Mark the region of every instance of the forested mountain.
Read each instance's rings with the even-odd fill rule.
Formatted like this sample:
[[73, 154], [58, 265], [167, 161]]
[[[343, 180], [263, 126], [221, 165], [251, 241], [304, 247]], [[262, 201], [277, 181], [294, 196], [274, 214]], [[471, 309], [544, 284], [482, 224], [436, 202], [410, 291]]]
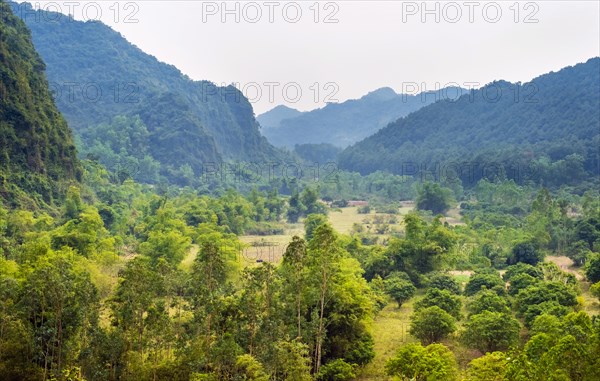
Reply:
[[[82, 135], [82, 150], [85, 154], [94, 142], [85, 139], [87, 130], [96, 128], [101, 124], [109, 124], [118, 116], [135, 117], [139, 115], [152, 136], [150, 143], [160, 143], [160, 147], [133, 146], [123, 154], [129, 160], [141, 151], [148, 151], [153, 160], [161, 165], [161, 174], [172, 179], [182, 162], [189, 163], [197, 176], [199, 169], [198, 162], [225, 160], [272, 161], [283, 156], [261, 134], [250, 103], [235, 87], [219, 87], [208, 81], [192, 81], [173, 66], [161, 62], [130, 43], [121, 35], [102, 23], [94, 21], [82, 22], [70, 20], [67, 16], [45, 11], [32, 11], [31, 5], [11, 3], [17, 15], [21, 16], [31, 29], [34, 45], [47, 65], [48, 76], [58, 107], [77, 135]], [[186, 110], [176, 121], [159, 114], [158, 109]], [[102, 164], [111, 165], [106, 157], [101, 157]], [[175, 152], [176, 160], [172, 160], [169, 151]], [[113, 153], [122, 156], [118, 151]]]
[[257, 116], [257, 119], [263, 129], [263, 132], [268, 129], [278, 128], [281, 122], [286, 119], [290, 119], [298, 116], [304, 113], [300, 111], [283, 105], [279, 105], [274, 108], [264, 113]]
[[[454, 88], [443, 89], [435, 92], [425, 92], [417, 95], [397, 94], [390, 88], [380, 88], [358, 99], [350, 100], [340, 103], [329, 103], [325, 107], [308, 112], [303, 113], [291, 118], [282, 118], [271, 128], [264, 128], [263, 133], [274, 146], [292, 147], [296, 144], [327, 143], [344, 148], [367, 137], [397, 118], [404, 116], [442, 98], [452, 98], [462, 90]], [[261, 122], [269, 117], [273, 110], [258, 117]]]
[[445, 168], [462, 173], [463, 180], [469, 180], [472, 184], [482, 177], [505, 176], [519, 181], [532, 180], [548, 185], [571, 184], [588, 178], [590, 174], [598, 175], [598, 154], [600, 127], [600, 58], [593, 58], [585, 62], [537, 77], [528, 83], [493, 82], [454, 101], [437, 102], [392, 123], [372, 136], [340, 153], [340, 167], [366, 174], [380, 169], [401, 174], [415, 174], [425, 168], [425, 172], [444, 175]]
[[22, 21], [14, 16], [5, 2], [0, 1], [0, 198], [14, 206], [33, 207], [40, 202], [50, 204], [57, 198], [64, 196], [65, 184], [79, 180], [81, 176], [81, 168], [76, 156], [76, 150], [67, 124], [56, 108], [49, 91], [43, 62], [32, 45], [30, 32]]

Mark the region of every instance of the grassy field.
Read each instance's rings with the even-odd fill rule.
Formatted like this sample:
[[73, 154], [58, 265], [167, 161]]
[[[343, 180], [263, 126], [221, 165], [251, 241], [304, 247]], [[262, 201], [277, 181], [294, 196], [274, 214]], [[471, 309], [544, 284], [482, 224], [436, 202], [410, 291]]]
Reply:
[[399, 210], [399, 214], [395, 215], [371, 212], [366, 214], [358, 214], [358, 207], [348, 207], [330, 211], [328, 215], [328, 219], [336, 231], [343, 234], [348, 234], [352, 232], [353, 225], [356, 223], [366, 225], [373, 225], [374, 220], [378, 217], [383, 217], [384, 220], [389, 220], [389, 218], [394, 217], [398, 221], [389, 225], [391, 229], [400, 230], [402, 229], [401, 222], [404, 215], [410, 212], [414, 208], [411, 206], [402, 206]]
[[374, 340], [375, 357], [372, 362], [365, 366], [360, 372], [356, 380], [361, 381], [376, 381], [391, 380], [393, 379], [385, 375], [385, 364], [388, 359], [394, 356], [398, 349], [405, 344], [416, 340], [409, 333], [410, 320], [409, 318], [413, 311], [413, 305], [416, 298], [412, 298], [399, 309], [395, 302], [391, 302], [377, 315], [372, 324], [371, 330]]
[[[302, 221], [296, 224], [285, 224], [283, 234], [262, 236], [252, 235], [245, 235], [238, 237], [242, 243], [248, 245], [241, 252], [243, 262], [250, 263], [256, 263], [257, 260], [272, 262], [276, 263], [280, 261], [287, 245], [291, 240], [294, 235], [304, 236], [304, 229]], [[388, 221], [392, 217], [396, 219], [396, 223], [388, 224], [390, 229], [398, 231], [402, 230], [401, 222], [404, 215], [413, 209], [412, 205], [403, 205], [399, 210], [399, 215], [384, 214], [380, 214], [373, 212], [366, 214], [358, 214], [358, 207], [348, 207], [329, 211], [328, 220], [336, 231], [343, 234], [350, 234], [355, 223], [361, 224], [365, 226], [374, 226], [373, 222], [377, 218], [383, 218], [384, 221]], [[381, 237], [386, 237], [390, 234], [374, 234]]]
[[254, 263], [261, 260], [267, 262], [271, 262], [276, 263], [280, 261], [287, 246], [295, 235], [304, 236], [304, 229], [302, 224], [286, 224], [283, 235], [268, 235], [264, 236], [250, 235], [239, 236], [239, 240], [246, 245], [240, 252], [242, 262], [247, 264]]

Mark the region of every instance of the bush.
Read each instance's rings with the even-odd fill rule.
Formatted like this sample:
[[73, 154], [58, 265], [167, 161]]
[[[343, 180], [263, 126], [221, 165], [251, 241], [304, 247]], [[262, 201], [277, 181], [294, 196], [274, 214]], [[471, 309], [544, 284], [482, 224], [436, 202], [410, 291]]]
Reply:
[[415, 287], [408, 277], [403, 277], [398, 273], [394, 273], [384, 280], [385, 290], [398, 304], [399, 309], [401, 305], [415, 295], [416, 289]]
[[487, 311], [491, 312], [508, 313], [510, 312], [510, 308], [509, 303], [504, 297], [499, 296], [496, 292], [489, 290], [483, 290], [476, 294], [471, 302], [469, 303], [468, 308], [470, 315], [475, 315]]
[[514, 276], [510, 281], [508, 291], [509, 295], [513, 296], [518, 294], [522, 290], [530, 286], [536, 285], [537, 283], [542, 282], [537, 278], [535, 278], [526, 273], [522, 273]]
[[489, 381], [504, 380], [505, 378], [506, 368], [509, 360], [507, 355], [502, 352], [491, 352], [493, 353], [488, 353], [481, 357], [473, 360], [469, 363], [467, 371], [467, 377], [465, 381]]
[[430, 277], [429, 284], [429, 288], [436, 288], [442, 290], [446, 290], [452, 293], [457, 295], [461, 293], [460, 285], [451, 275], [443, 273], [437, 273]]
[[600, 282], [600, 255], [598, 254], [592, 256], [588, 262], [586, 268], [586, 276], [589, 281], [593, 283]]
[[511, 255], [508, 259], [508, 264], [525, 263], [534, 266], [543, 259], [542, 253], [537, 250], [536, 245], [531, 242], [522, 242], [517, 244], [513, 247]]
[[458, 369], [454, 355], [448, 348], [441, 344], [432, 344], [424, 347], [420, 344], [412, 343], [403, 347], [397, 352], [396, 356], [386, 362], [385, 369], [387, 375], [407, 379], [419, 381], [433, 380], [446, 381], [453, 381], [457, 379]]
[[452, 190], [448, 188], [442, 188], [439, 184], [435, 183], [426, 182], [418, 191], [416, 202], [417, 209], [422, 210], [429, 210], [435, 215], [444, 213], [450, 209], [452, 201]]
[[349, 364], [342, 359], [336, 359], [322, 366], [319, 371], [317, 378], [317, 380], [322, 381], [347, 381], [352, 380], [356, 378], [356, 370], [358, 366], [355, 364]]
[[537, 267], [521, 262], [507, 267], [503, 277], [504, 281], [509, 281], [515, 276], [521, 274], [526, 274], [539, 279], [543, 279], [543, 274], [542, 270]]
[[505, 285], [499, 275], [495, 272], [496, 273], [476, 273], [471, 276], [466, 286], [464, 292], [466, 296], [471, 296], [482, 290], [482, 288], [499, 290], [504, 290]]
[[371, 211], [371, 207], [367, 205], [363, 206], [362, 206], [357, 209], [357, 213], [360, 214], [369, 214]]
[[423, 299], [415, 303], [415, 310], [418, 310], [434, 306], [438, 306], [439, 307], [451, 315], [456, 319], [460, 319], [462, 303], [459, 297], [446, 290], [442, 290], [435, 288], [429, 288], [427, 291]]
[[590, 287], [590, 293], [594, 296], [600, 300], [600, 282], [597, 282]]
[[467, 346], [474, 348], [483, 353], [505, 350], [518, 343], [520, 327], [519, 322], [509, 314], [497, 312], [485, 311], [479, 314], [471, 316], [465, 325], [465, 330], [462, 335], [462, 339]]
[[572, 289], [561, 283], [555, 282], [550, 282], [528, 287], [519, 292], [516, 299], [517, 313], [523, 316], [529, 307], [546, 302], [555, 302], [561, 306], [572, 307], [577, 304], [577, 294]]
[[411, 317], [410, 334], [417, 338], [424, 344], [430, 344], [436, 342], [438, 342], [452, 333], [456, 330], [455, 321], [453, 317], [441, 308], [436, 306], [425, 308], [415, 312]]

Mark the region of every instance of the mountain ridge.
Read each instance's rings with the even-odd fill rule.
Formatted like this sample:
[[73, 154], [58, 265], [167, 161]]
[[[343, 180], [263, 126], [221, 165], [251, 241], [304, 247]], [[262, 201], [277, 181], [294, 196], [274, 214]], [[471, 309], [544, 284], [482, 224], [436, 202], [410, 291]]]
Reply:
[[[454, 90], [466, 91], [463, 89], [450, 87], [434, 91], [423, 92], [415, 95], [407, 94], [399, 94], [389, 87], [383, 87], [372, 91], [357, 99], [350, 99], [340, 103], [330, 103], [321, 108], [299, 114], [294, 117], [280, 120], [275, 128], [267, 128], [263, 130], [264, 134], [273, 145], [291, 148], [297, 144], [318, 144], [325, 143], [344, 148], [365, 138], [399, 117], [406, 115], [438, 100], [446, 98], [449, 90]], [[258, 115], [259, 121], [262, 116]]]
[[[47, 65], [48, 77], [54, 88], [57, 105], [77, 135], [88, 129], [111, 121], [118, 116], [134, 117], [139, 110], [152, 110], [151, 103], [168, 94], [177, 94], [173, 107], [184, 107], [190, 114], [185, 123], [185, 128], [174, 126], [163, 118], [145, 118], [145, 123], [156, 123], [145, 127], [154, 131], [155, 140], [167, 139], [174, 144], [189, 147], [182, 155], [187, 155], [188, 162], [209, 161], [269, 161], [285, 159], [285, 154], [271, 145], [261, 134], [250, 102], [239, 90], [232, 86], [220, 87], [209, 81], [193, 81], [172, 65], [166, 64], [127, 41], [122, 35], [101, 22], [95, 21], [81, 22], [51, 12], [33, 9], [29, 3], [10, 3], [21, 15], [32, 15], [24, 18], [25, 23], [31, 28], [34, 44]], [[178, 167], [160, 150], [150, 150], [150, 155], [163, 166], [162, 173], [168, 177]], [[195, 136], [196, 145], [192, 147], [186, 139], [191, 131]], [[194, 164], [193, 169], [196, 175], [200, 175], [201, 167]], [[77, 85], [71, 94], [70, 82]], [[90, 142], [82, 141], [85, 146]]]
[[[598, 167], [598, 145], [600, 134], [600, 91], [597, 85], [600, 81], [600, 57], [594, 57], [585, 62], [563, 68], [557, 72], [543, 74], [526, 83], [512, 83], [505, 81], [496, 81], [471, 92], [452, 102], [436, 102], [395, 121], [371, 136], [349, 147], [340, 154], [339, 167], [365, 174], [378, 170], [400, 173], [407, 163], [422, 165], [454, 161], [502, 164], [506, 171], [510, 165], [534, 165], [546, 170], [556, 163], [575, 165], [581, 159], [582, 169], [592, 174]], [[571, 162], [564, 162], [570, 155]]]

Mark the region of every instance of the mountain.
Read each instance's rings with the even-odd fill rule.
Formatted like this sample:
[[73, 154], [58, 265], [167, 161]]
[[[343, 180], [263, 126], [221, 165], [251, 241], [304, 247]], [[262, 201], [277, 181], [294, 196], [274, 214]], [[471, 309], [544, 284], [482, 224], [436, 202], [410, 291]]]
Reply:
[[[188, 163], [197, 175], [202, 171], [201, 162], [217, 162], [221, 160], [263, 162], [281, 159], [282, 153], [271, 145], [261, 134], [251, 104], [234, 86], [220, 87], [208, 81], [192, 81], [173, 66], [161, 62], [130, 43], [121, 35], [104, 24], [96, 21], [80, 22], [61, 14], [40, 10], [34, 11], [29, 3], [11, 4], [16, 14], [21, 16], [31, 29], [34, 44], [47, 65], [47, 74], [53, 89], [57, 105], [77, 135], [83, 135], [84, 130], [97, 128], [100, 124], [110, 123], [118, 116], [135, 117], [142, 112], [144, 125], [153, 135], [152, 140], [159, 145], [147, 150], [154, 160], [160, 163], [162, 174], [167, 176], [183, 162]], [[154, 102], [159, 102], [162, 109], [184, 109], [187, 116], [176, 120], [153, 114]], [[133, 147], [127, 152], [128, 158], [148, 147]], [[174, 162], [168, 157], [169, 150], [178, 151], [178, 157]], [[82, 152], [90, 142], [82, 138]]]
[[45, 73], [45, 65], [32, 44], [30, 32], [22, 21], [13, 15], [8, 4], [0, 0], [0, 199], [13, 207], [20, 206], [29, 208], [53, 203], [64, 196], [66, 184], [80, 180], [82, 170], [78, 161], [75, 147], [67, 124], [57, 109], [50, 93]]
[[258, 115], [256, 119], [260, 124], [263, 129], [263, 134], [266, 129], [278, 128], [282, 120], [286, 119], [290, 119], [298, 116], [304, 113], [300, 111], [283, 105], [279, 105], [274, 108], [262, 114]]
[[[569, 183], [573, 184], [592, 175], [598, 176], [598, 158], [600, 142], [600, 58], [596, 57], [582, 63], [540, 76], [527, 83], [493, 82], [454, 101], [442, 101], [432, 104], [396, 121], [369, 137], [343, 151], [339, 157], [339, 166], [344, 169], [366, 173], [383, 170], [399, 174], [414, 174], [424, 168], [427, 174], [444, 173], [444, 167], [476, 181], [482, 177], [507, 176], [521, 181], [530, 180], [540, 181], [548, 185]], [[570, 173], [570, 178], [557, 178], [557, 173]]]
[[[442, 98], [451, 97], [462, 89], [447, 88], [434, 92], [426, 92], [415, 95], [398, 94], [392, 89], [387, 87], [378, 89], [356, 100], [349, 100], [342, 103], [329, 103], [325, 107], [291, 117], [281, 118], [284, 110], [279, 110], [274, 114], [279, 118], [272, 118], [272, 113], [275, 109], [258, 117], [261, 120], [268, 118], [263, 133], [271, 143], [277, 146], [292, 148], [297, 144], [312, 144], [325, 143], [344, 148], [365, 138], [399, 117], [404, 116]], [[279, 123], [270, 123], [271, 119]]]

